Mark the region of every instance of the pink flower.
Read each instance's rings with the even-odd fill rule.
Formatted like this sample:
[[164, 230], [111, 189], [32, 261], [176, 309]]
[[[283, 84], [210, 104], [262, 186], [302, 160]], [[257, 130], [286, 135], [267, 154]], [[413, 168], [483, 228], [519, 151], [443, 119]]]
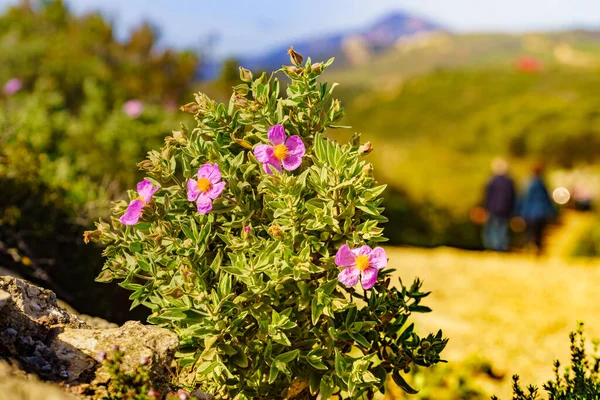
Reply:
[[3, 91], [6, 96], [10, 96], [18, 92], [22, 87], [22, 81], [18, 78], [10, 78], [5, 84], [3, 88]]
[[345, 244], [340, 247], [335, 257], [336, 266], [347, 267], [339, 273], [338, 280], [345, 285], [349, 287], [356, 285], [360, 276], [362, 287], [366, 290], [372, 288], [375, 284], [377, 279], [378, 271], [387, 266], [387, 257], [384, 249], [380, 247], [373, 249], [366, 245], [355, 249], [351, 249]]
[[272, 172], [269, 166], [270, 164], [282, 173], [282, 167], [289, 171], [293, 171], [301, 165], [303, 155], [305, 154], [305, 148], [302, 139], [298, 136], [292, 136], [286, 139], [286, 134], [282, 125], [275, 125], [268, 129], [268, 137], [272, 145], [257, 145], [254, 149], [254, 154], [258, 161], [262, 163], [264, 170], [270, 175]]
[[144, 107], [141, 101], [134, 99], [126, 102], [123, 106], [123, 111], [130, 117], [134, 119], [138, 117], [143, 113]]
[[204, 164], [198, 171], [198, 180], [189, 179], [187, 183], [188, 193], [188, 199], [190, 202], [197, 201], [197, 206], [199, 214], [208, 214], [212, 209], [212, 203], [222, 192], [226, 183], [221, 180], [221, 174], [218, 165], [216, 164]]
[[154, 187], [151, 182], [147, 180], [143, 180], [137, 184], [138, 197], [130, 202], [124, 215], [118, 220], [125, 225], [134, 225], [138, 222], [144, 207], [151, 199], [153, 195], [159, 188], [159, 186]]

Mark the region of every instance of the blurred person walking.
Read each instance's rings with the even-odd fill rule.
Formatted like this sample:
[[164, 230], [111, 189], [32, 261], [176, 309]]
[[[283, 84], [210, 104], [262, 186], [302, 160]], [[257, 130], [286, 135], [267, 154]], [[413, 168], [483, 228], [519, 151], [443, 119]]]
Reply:
[[497, 158], [492, 163], [491, 169], [494, 175], [486, 186], [484, 206], [488, 215], [486, 224], [484, 230], [484, 246], [488, 249], [498, 251], [507, 251], [509, 247], [509, 220], [514, 211], [516, 196], [514, 182], [508, 175], [509, 164], [503, 158]]
[[525, 220], [528, 234], [528, 240], [536, 245], [538, 255], [542, 254], [544, 232], [547, 225], [556, 216], [556, 212], [546, 186], [542, 178], [544, 168], [540, 165], [536, 165], [533, 170], [533, 176], [519, 206], [519, 215]]

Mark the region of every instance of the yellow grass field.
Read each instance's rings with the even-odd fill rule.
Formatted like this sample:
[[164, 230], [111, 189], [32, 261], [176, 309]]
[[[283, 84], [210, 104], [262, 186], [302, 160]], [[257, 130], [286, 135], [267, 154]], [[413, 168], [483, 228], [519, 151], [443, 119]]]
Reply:
[[[424, 281], [423, 289], [433, 293], [423, 301], [434, 312], [416, 316], [418, 331], [423, 334], [441, 328], [450, 341], [442, 356], [451, 363], [460, 363], [473, 356], [490, 360], [495, 371], [505, 375], [503, 380], [489, 381], [484, 384], [486, 391], [507, 400], [511, 398], [511, 375], [520, 374], [523, 383], [540, 384], [553, 377], [552, 366], [555, 359], [561, 359], [563, 366], [569, 362], [569, 332], [576, 328], [577, 321], [585, 321], [587, 338], [600, 337], [600, 275], [599, 260], [574, 260], [563, 257], [559, 241], [565, 245], [574, 231], [586, 223], [586, 217], [569, 214], [566, 223], [548, 239], [554, 245], [548, 255], [540, 257], [522, 253], [512, 254], [500, 254], [488, 252], [471, 252], [446, 248], [430, 249], [386, 248], [391, 264], [406, 285], [418, 276]], [[392, 395], [386, 398], [398, 398]]]

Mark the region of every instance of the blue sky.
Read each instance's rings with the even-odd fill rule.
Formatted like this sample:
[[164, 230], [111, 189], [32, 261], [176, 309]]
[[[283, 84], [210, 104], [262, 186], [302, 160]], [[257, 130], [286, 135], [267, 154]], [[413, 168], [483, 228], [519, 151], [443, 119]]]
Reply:
[[[117, 23], [119, 36], [123, 36], [142, 20], [150, 20], [160, 28], [162, 43], [179, 47], [197, 47], [215, 37], [213, 52], [218, 56], [263, 52], [275, 46], [293, 44], [293, 39], [364, 26], [388, 12], [395, 10], [405, 10], [439, 23], [450, 29], [458, 31], [503, 31], [514, 32], [532, 30], [559, 29], [574, 27], [595, 27], [600, 29], [600, 0], [298, 0], [256, 0], [250, 1], [236, 0], [66, 0], [76, 12], [82, 12], [99, 9]], [[0, 7], [16, 2], [16, 0], [0, 0]]]

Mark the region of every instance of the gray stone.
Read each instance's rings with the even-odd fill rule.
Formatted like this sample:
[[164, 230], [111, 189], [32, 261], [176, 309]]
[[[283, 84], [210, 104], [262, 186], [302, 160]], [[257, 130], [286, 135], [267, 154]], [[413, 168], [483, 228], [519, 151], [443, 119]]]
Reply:
[[0, 360], [14, 360], [21, 370], [42, 380], [59, 383], [74, 394], [85, 395], [101, 393], [109, 380], [109, 375], [105, 368], [96, 358], [101, 351], [110, 351], [114, 345], [118, 345], [125, 353], [123, 369], [130, 370], [140, 363], [142, 358], [147, 358], [153, 387], [163, 394], [167, 389], [171, 377], [169, 372], [178, 343], [178, 338], [174, 333], [159, 327], [144, 325], [139, 322], [128, 322], [120, 327], [105, 329], [93, 329], [80, 318], [58, 306], [54, 293], [17, 278], [0, 276], [0, 299], [4, 299], [0, 311]]

